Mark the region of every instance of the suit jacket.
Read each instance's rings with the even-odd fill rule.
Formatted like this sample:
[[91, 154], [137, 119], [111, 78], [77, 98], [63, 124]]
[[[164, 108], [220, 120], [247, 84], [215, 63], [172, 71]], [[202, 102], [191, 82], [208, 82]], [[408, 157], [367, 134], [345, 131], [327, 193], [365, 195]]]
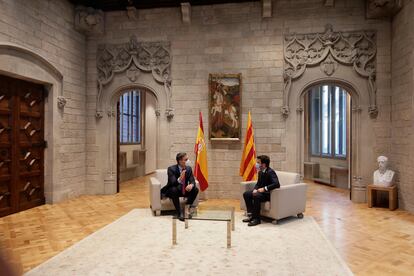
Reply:
[[280, 188], [280, 184], [276, 173], [272, 168], [268, 167], [264, 172], [260, 171], [258, 174], [258, 180], [254, 188], [254, 189], [265, 188], [265, 192], [268, 193], [272, 190], [278, 188]]
[[[182, 184], [178, 182], [178, 178], [179, 178], [181, 173], [181, 169], [178, 165], [173, 165], [169, 167], [168, 168], [167, 172], [168, 176], [168, 180], [167, 185], [164, 186], [161, 190], [161, 194], [166, 194], [166, 192], [169, 188], [174, 186], [178, 188], [180, 191], [182, 188]], [[193, 184], [195, 187], [195, 179], [193, 175], [192, 169], [190, 166], [186, 166], [185, 171], [186, 171], [185, 176], [185, 187], [190, 184]]]

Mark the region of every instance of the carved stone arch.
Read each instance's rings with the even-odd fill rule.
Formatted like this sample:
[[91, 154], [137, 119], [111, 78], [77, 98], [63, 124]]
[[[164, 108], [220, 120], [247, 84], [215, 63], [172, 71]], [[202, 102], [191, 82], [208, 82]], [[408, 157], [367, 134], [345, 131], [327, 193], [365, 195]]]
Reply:
[[[135, 84], [128, 84], [121, 86], [116, 90], [114, 90], [112, 95], [110, 96], [108, 100], [107, 106], [111, 106], [112, 108], [116, 107], [116, 104], [119, 99], [121, 95], [125, 93], [125, 91], [133, 89], [144, 89], [146, 93], [148, 93], [154, 96], [156, 100], [156, 108], [159, 112], [160, 106], [160, 98], [159, 93], [152, 88], [147, 85], [134, 83]], [[161, 115], [158, 112], [157, 116]]]
[[366, 79], [368, 87], [369, 104], [368, 108], [368, 112], [372, 118], [376, 118], [378, 111], [376, 97], [376, 35], [375, 31], [334, 32], [331, 25], [327, 25], [324, 33], [315, 33], [301, 34], [291, 33], [284, 35], [284, 82], [282, 114], [285, 118], [289, 116], [290, 108], [289, 104], [292, 87], [292, 83], [301, 78], [309, 68], [314, 68], [318, 66], [327, 77], [331, 76], [337, 71], [339, 66], [350, 66], [359, 77]]
[[61, 72], [51, 63], [45, 58], [41, 55], [29, 49], [22, 46], [11, 43], [6, 43], [2, 42], [0, 45], [0, 51], [3, 53], [8, 50], [17, 52], [20, 56], [25, 56], [33, 58], [34, 62], [46, 69], [48, 72], [56, 78], [62, 81], [63, 77], [63, 76]]
[[139, 74], [133, 82], [127, 74], [115, 74], [112, 79], [103, 89], [101, 93], [101, 104], [102, 110], [100, 115], [100, 119], [96, 121], [96, 142], [100, 149], [98, 153], [97, 164], [99, 176], [97, 189], [98, 193], [109, 194], [116, 193], [116, 182], [117, 178], [116, 163], [117, 148], [116, 143], [116, 130], [117, 125], [116, 118], [117, 106], [116, 104], [121, 94], [127, 90], [136, 88], [144, 90], [154, 96], [155, 100], [155, 107], [154, 111], [155, 115], [154, 136], [152, 141], [156, 144], [155, 149], [156, 167], [167, 167], [169, 160], [169, 149], [170, 145], [169, 136], [169, 132], [170, 124], [167, 116], [161, 116], [161, 110], [167, 107], [168, 101], [163, 84], [154, 80], [153, 74]]
[[[63, 94], [63, 75], [54, 65], [41, 55], [25, 47], [11, 43], [0, 43], [0, 52], [5, 55], [17, 57], [31, 62], [40, 68], [59, 83], [60, 87], [58, 91], [57, 98], [57, 104], [59, 108], [63, 109], [66, 104], [66, 99]], [[17, 63], [3, 62], [3, 65], [10, 66], [14, 67], [23, 66], [23, 63]], [[11, 68], [8, 71], [5, 67], [3, 70], [7, 73], [12, 71]], [[32, 79], [35, 81], [37, 79]]]
[[350, 139], [351, 149], [350, 156], [352, 159], [350, 163], [352, 194], [352, 200], [358, 202], [364, 202], [366, 191], [365, 187], [371, 180], [375, 155], [374, 150], [375, 146], [369, 138], [374, 132], [374, 123], [368, 112], [360, 112], [370, 106], [370, 100], [366, 80], [357, 76], [351, 67], [342, 66], [335, 72], [334, 76], [326, 76], [325, 73], [317, 68], [309, 68], [309, 72], [296, 81], [292, 83], [291, 93], [288, 104], [293, 110], [286, 118], [286, 128], [284, 136], [282, 138], [282, 145], [289, 154], [286, 156], [286, 160], [282, 162], [282, 170], [293, 171], [303, 174], [303, 163], [306, 155], [305, 150], [305, 140], [304, 132], [305, 128], [304, 99], [310, 88], [318, 85], [327, 84], [333, 84], [343, 87], [351, 96], [351, 134]]
[[296, 110], [304, 110], [303, 104], [305, 103], [303, 101], [304, 97], [308, 92], [310, 88], [320, 85], [327, 84], [332, 84], [338, 86], [342, 88], [348, 92], [352, 98], [354, 106], [359, 106], [361, 95], [361, 91], [350, 82], [346, 80], [340, 78], [330, 77], [324, 77], [320, 78], [317, 78], [310, 81], [305, 84], [302, 89], [300, 89], [301, 92], [294, 95], [295, 99], [294, 98]]
[[110, 83], [116, 74], [125, 74], [131, 82], [135, 82], [142, 73], [150, 73], [155, 81], [163, 86], [166, 97], [166, 102], [165, 113], [168, 119], [172, 119], [174, 115], [174, 110], [172, 106], [171, 79], [171, 65], [172, 59], [170, 47], [170, 43], [165, 41], [151, 42], [137, 42], [136, 36], [132, 36], [130, 42], [122, 44], [110, 44], [100, 45], [97, 52], [98, 88], [96, 111], [96, 118], [102, 118], [103, 114], [103, 88]]
[[[22, 46], [15, 44], [2, 42], [0, 45], [0, 73], [8, 76], [33, 82], [43, 84], [49, 92], [45, 102], [45, 108], [44, 137], [48, 144], [45, 150], [44, 173], [44, 184], [46, 203], [53, 203], [58, 202], [71, 196], [66, 188], [61, 184], [60, 169], [62, 156], [59, 153], [59, 143], [61, 136], [60, 126], [62, 123], [62, 115], [57, 108], [63, 108], [66, 101], [63, 95], [63, 76], [59, 69], [40, 54]], [[80, 194], [84, 191], [76, 191]]]
[[[145, 93], [153, 95], [156, 101], [156, 137], [152, 137], [155, 147], [156, 163], [162, 158], [158, 155], [162, 153], [159, 149], [160, 140], [164, 144], [166, 136], [160, 137], [161, 128], [159, 127], [164, 123], [160, 121], [159, 106], [159, 96], [155, 89], [143, 84], [136, 83], [132, 84], [121, 85], [110, 92], [106, 102], [108, 105], [106, 117], [108, 121], [105, 127], [106, 129], [106, 136], [108, 140], [108, 147], [104, 154], [104, 160], [106, 160], [106, 164], [104, 184], [104, 193], [114, 193], [116, 189], [116, 172], [117, 140], [117, 124], [116, 120], [117, 116], [117, 103], [121, 95], [127, 91], [133, 89], [143, 89]], [[158, 167], [157, 163], [156, 167]]]

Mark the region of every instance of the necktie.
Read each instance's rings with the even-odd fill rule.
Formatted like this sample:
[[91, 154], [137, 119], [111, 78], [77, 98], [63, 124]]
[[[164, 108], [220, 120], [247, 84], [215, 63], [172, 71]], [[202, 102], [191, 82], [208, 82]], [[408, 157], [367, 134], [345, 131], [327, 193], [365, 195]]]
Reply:
[[185, 184], [186, 182], [185, 173], [184, 176], [182, 180], [182, 193], [184, 196], [185, 192]]

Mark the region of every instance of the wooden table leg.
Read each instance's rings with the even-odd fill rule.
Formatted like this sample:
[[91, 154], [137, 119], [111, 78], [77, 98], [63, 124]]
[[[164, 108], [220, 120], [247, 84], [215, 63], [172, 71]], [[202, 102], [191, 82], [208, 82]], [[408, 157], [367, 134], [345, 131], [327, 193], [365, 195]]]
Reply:
[[389, 208], [390, 210], [394, 210], [397, 209], [397, 189], [392, 189], [394, 190], [389, 191]]
[[231, 248], [231, 221], [227, 221], [227, 248]]
[[232, 225], [232, 231], [236, 230], [235, 229], [235, 220], [234, 215], [235, 211], [233, 206], [231, 215]]
[[373, 192], [371, 188], [372, 187], [368, 187], [368, 207], [371, 208], [372, 208], [372, 196], [373, 198], [372, 192]]
[[177, 219], [173, 217], [172, 222], [172, 244], [175, 245], [177, 244], [177, 236], [176, 223]]
[[185, 229], [188, 229], [188, 219], [189, 211], [189, 207], [186, 205], [184, 208], [184, 215], [185, 225]]

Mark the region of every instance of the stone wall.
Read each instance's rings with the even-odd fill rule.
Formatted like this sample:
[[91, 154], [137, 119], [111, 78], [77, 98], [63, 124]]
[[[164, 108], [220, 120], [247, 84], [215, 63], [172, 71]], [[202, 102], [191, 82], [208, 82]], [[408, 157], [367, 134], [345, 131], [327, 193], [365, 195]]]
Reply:
[[392, 168], [397, 171], [397, 181], [399, 188], [399, 203], [401, 208], [414, 212], [414, 143], [413, 139], [414, 119], [413, 115], [414, 85], [414, 1], [410, 0], [405, 0], [403, 9], [394, 18], [392, 24], [392, 128], [392, 156], [391, 160]]
[[[162, 131], [168, 137], [169, 143], [162, 145], [160, 169], [173, 162], [177, 151], [187, 151], [194, 160], [192, 152], [198, 123], [198, 112], [202, 110], [206, 131], [208, 127], [208, 73], [242, 73], [242, 141], [244, 137], [247, 112], [252, 112], [258, 154], [270, 154], [273, 168], [293, 171], [297, 169], [285, 165], [288, 146], [282, 141], [286, 134], [286, 124], [280, 112], [283, 93], [283, 34], [287, 32], [307, 33], [324, 31], [325, 24], [331, 24], [336, 31], [348, 31], [369, 29], [377, 31], [377, 100], [379, 111], [378, 117], [372, 120], [373, 132], [370, 137], [365, 137], [361, 147], [371, 147], [374, 155], [390, 155], [392, 168], [397, 171], [397, 180], [400, 190], [400, 207], [414, 212], [413, 159], [414, 153], [413, 132], [414, 46], [414, 0], [403, 0], [404, 7], [393, 20], [369, 20], [365, 18], [364, 1], [355, 0], [349, 1], [337, 0], [334, 7], [325, 7], [322, 0], [302, 1], [282, 0], [274, 1], [272, 18], [261, 19], [260, 2], [192, 7], [192, 21], [189, 25], [182, 23], [179, 8], [139, 10], [137, 21], [128, 18], [125, 11], [105, 13], [105, 33], [101, 35], [91, 35], [87, 39], [74, 29], [74, 8], [68, 1], [62, 0], [0, 0], [0, 43], [10, 43], [24, 47], [43, 57], [63, 74], [63, 95], [67, 100], [66, 106], [56, 119], [57, 130], [49, 144], [53, 145], [55, 153], [53, 161], [57, 174], [53, 186], [54, 202], [86, 192], [93, 194], [103, 192], [101, 179], [97, 176], [102, 168], [96, 160], [100, 152], [107, 150], [107, 145], [99, 144], [99, 138], [107, 133], [97, 133], [95, 113], [96, 93], [96, 53], [98, 44], [111, 43], [126, 43], [133, 34], [141, 41], [170, 41], [172, 54], [172, 97], [175, 116]], [[233, 198], [238, 197], [238, 171], [242, 146], [242, 142], [208, 142], [210, 184], [208, 197]], [[375, 158], [368, 166], [375, 168]], [[4, 69], [4, 64], [0, 64], [0, 71]], [[165, 117], [163, 109], [160, 117]]]
[[[208, 73], [242, 73], [242, 141], [244, 139], [247, 116], [247, 112], [251, 110], [255, 133], [257, 153], [271, 155], [271, 166], [279, 170], [297, 170], [284, 165], [287, 156], [286, 145], [282, 142], [285, 135], [286, 124], [281, 114], [283, 90], [283, 33], [288, 32], [324, 32], [326, 24], [331, 24], [336, 31], [347, 31], [368, 29], [377, 31], [377, 78], [378, 90], [377, 94], [379, 113], [378, 118], [372, 120], [373, 132], [371, 137], [364, 138], [364, 144], [360, 147], [372, 147], [373, 155], [390, 153], [391, 78], [390, 74], [391, 58], [391, 24], [389, 20], [365, 20], [364, 1], [356, 0], [349, 1], [341, 0], [335, 1], [335, 7], [324, 7], [324, 1], [274, 1], [273, 18], [262, 19], [260, 2], [192, 7], [192, 20], [190, 25], [182, 24], [180, 8], [167, 8], [138, 11], [138, 21], [128, 19], [125, 11], [110, 12], [105, 14], [105, 34], [88, 37], [87, 50], [87, 98], [88, 118], [87, 149], [88, 183], [91, 182], [90, 194], [102, 190], [98, 174], [101, 169], [99, 163], [94, 160], [99, 152], [105, 150], [105, 146], [98, 143], [97, 136], [106, 134], [96, 132], [95, 106], [97, 90], [96, 85], [96, 51], [99, 44], [128, 42], [131, 35], [136, 35], [139, 41], [170, 41], [172, 52], [172, 93], [175, 116], [168, 125], [169, 143], [165, 152], [167, 162], [162, 162], [157, 165], [161, 168], [175, 162], [174, 158], [177, 151], [188, 151], [194, 161], [193, 150], [198, 122], [197, 114], [201, 110], [204, 116], [205, 129], [208, 130]], [[239, 191], [238, 183], [241, 179], [238, 174], [243, 142], [208, 142], [209, 170], [209, 197], [226, 198], [237, 198]], [[368, 166], [375, 168], [375, 157]], [[163, 109], [160, 116], [165, 116]]]
[[[47, 120], [53, 117], [53, 128], [46, 129], [46, 136], [53, 137], [48, 143], [48, 150], [53, 148], [53, 160], [49, 160], [47, 166], [53, 164], [54, 172], [52, 183], [53, 187], [48, 187], [47, 201], [56, 202], [66, 198], [75, 196], [85, 192], [86, 157], [85, 144], [86, 139], [85, 130], [86, 126], [85, 107], [85, 85], [86, 81], [85, 66], [85, 36], [74, 30], [74, 8], [67, 0], [0, 0], [0, 44], [11, 44], [23, 47], [36, 54], [41, 56], [53, 65], [63, 76], [63, 95], [67, 101], [64, 111], [57, 111], [56, 92], [62, 88], [55, 87], [51, 89], [53, 95], [49, 95], [48, 102], [53, 101], [52, 110], [45, 116], [51, 116]], [[25, 76], [17, 76], [37, 80], [36, 73], [23, 69]], [[0, 64], [0, 70], [4, 71], [6, 67], [15, 68], [24, 64]], [[53, 198], [50, 196], [53, 191]]]

